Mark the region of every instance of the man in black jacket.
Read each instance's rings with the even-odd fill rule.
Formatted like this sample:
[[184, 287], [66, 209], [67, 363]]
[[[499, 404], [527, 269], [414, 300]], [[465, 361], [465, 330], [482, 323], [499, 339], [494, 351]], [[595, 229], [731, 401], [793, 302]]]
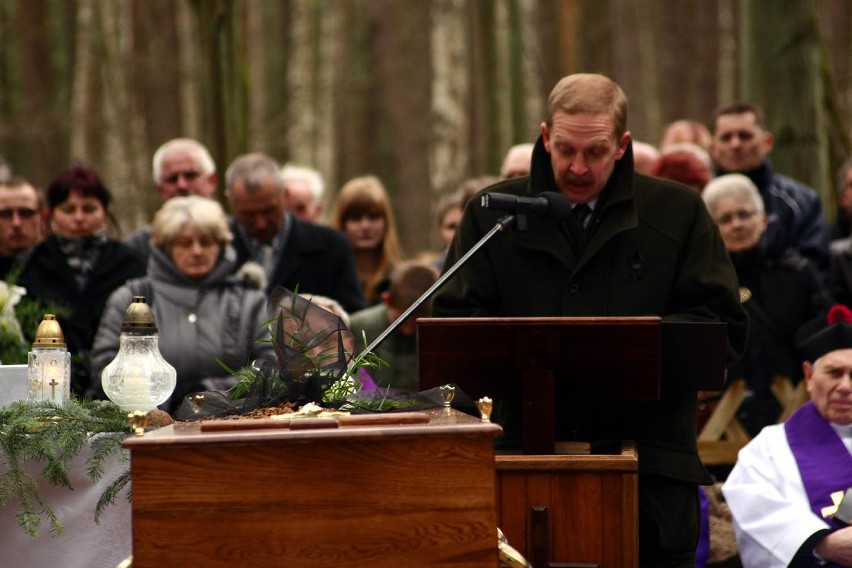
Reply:
[[[736, 276], [718, 232], [698, 194], [686, 186], [634, 173], [630, 133], [626, 129], [627, 99], [620, 87], [602, 75], [580, 74], [564, 77], [549, 94], [547, 119], [534, 149], [529, 177], [506, 180], [486, 190], [533, 198], [546, 190], [560, 192], [573, 204], [572, 216], [563, 222], [531, 217], [528, 228], [492, 240], [446, 284], [433, 300], [433, 315], [441, 317], [636, 316], [655, 314], [671, 320], [728, 323], [728, 351], [731, 361], [741, 355], [745, 345], [747, 317], [738, 299]], [[594, 442], [613, 436], [637, 441], [639, 459], [639, 554], [642, 567], [694, 567], [699, 521], [698, 484], [712, 481], [699, 460], [696, 447], [696, 393], [687, 389], [666, 388], [657, 402], [619, 405], [596, 399], [558, 401], [572, 438]], [[493, 227], [502, 214], [482, 207], [476, 198], [467, 205], [444, 266], [451, 266]], [[617, 353], [620, 345], [606, 346]], [[579, 207], [585, 215], [573, 215]]]
[[769, 159], [769, 155], [774, 145], [774, 136], [765, 127], [765, 118], [761, 108], [751, 103], [733, 102], [721, 106], [715, 110], [713, 117], [713, 135], [710, 152], [720, 174], [729, 173], [741, 173], [750, 178], [758, 188], [765, 205], [768, 223], [763, 242], [771, 254], [778, 254], [792, 247], [812, 261], [823, 272], [827, 272], [829, 265], [829, 230], [822, 213], [822, 204], [815, 190], [798, 181], [775, 172]]
[[241, 261], [254, 260], [264, 267], [268, 280], [267, 292], [279, 285], [294, 291], [330, 297], [339, 302], [349, 313], [363, 308], [366, 304], [357, 276], [352, 250], [344, 235], [338, 231], [299, 219], [286, 210], [286, 190], [276, 161], [262, 153], [251, 153], [237, 157], [226, 171], [226, 195], [232, 212], [231, 227], [234, 233], [233, 245]]

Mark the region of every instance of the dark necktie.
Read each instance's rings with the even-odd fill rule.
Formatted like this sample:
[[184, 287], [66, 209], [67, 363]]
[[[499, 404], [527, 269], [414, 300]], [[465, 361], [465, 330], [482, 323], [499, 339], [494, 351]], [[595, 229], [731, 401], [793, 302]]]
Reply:
[[591, 208], [586, 204], [576, 204], [572, 210], [572, 213], [568, 220], [568, 226], [577, 256], [580, 256], [585, 246], [586, 236], [586, 232], [585, 223], [591, 212]]

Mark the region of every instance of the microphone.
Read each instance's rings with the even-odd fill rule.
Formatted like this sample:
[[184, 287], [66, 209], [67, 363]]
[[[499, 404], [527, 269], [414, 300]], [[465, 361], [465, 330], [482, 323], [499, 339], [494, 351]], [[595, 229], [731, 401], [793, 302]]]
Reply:
[[572, 205], [569, 199], [560, 193], [551, 191], [545, 191], [535, 197], [524, 197], [508, 194], [488, 192], [481, 195], [481, 204], [484, 208], [522, 214], [527, 213], [533, 213], [543, 218], [559, 220], [566, 219], [571, 215]]
[[366, 354], [373, 352], [387, 337], [442, 286], [476, 253], [498, 234], [513, 226], [522, 231], [527, 229], [526, 214], [531, 211], [544, 218], [567, 219], [572, 213], [572, 205], [568, 198], [557, 192], [547, 191], [536, 197], [519, 197], [511, 194], [493, 193], [485, 193], [481, 195], [482, 207], [511, 212], [496, 222], [495, 226], [478, 241], [452, 265], [444, 268], [444, 273], [414, 302], [349, 363], [346, 374], [353, 375]]

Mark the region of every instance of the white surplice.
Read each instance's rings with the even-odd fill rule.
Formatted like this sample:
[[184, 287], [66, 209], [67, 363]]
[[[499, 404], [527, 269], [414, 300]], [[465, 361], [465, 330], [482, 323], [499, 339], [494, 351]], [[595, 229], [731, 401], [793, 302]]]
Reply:
[[734, 518], [734, 526], [741, 559], [745, 568], [756, 567], [765, 568], [786, 567], [806, 539], [818, 530], [830, 528], [828, 523], [812, 511], [795, 459], [789, 446], [783, 424], [767, 426], [748, 444], [740, 450], [737, 462], [722, 488], [725, 497]]

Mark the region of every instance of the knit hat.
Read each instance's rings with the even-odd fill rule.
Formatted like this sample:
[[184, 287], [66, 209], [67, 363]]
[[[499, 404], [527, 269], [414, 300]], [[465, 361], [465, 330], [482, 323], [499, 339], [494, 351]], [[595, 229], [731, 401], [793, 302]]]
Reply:
[[852, 348], [852, 311], [844, 305], [838, 304], [831, 308], [825, 318], [819, 318], [803, 325], [796, 334], [796, 343], [802, 358], [807, 361], [813, 362], [827, 353], [841, 349]]

